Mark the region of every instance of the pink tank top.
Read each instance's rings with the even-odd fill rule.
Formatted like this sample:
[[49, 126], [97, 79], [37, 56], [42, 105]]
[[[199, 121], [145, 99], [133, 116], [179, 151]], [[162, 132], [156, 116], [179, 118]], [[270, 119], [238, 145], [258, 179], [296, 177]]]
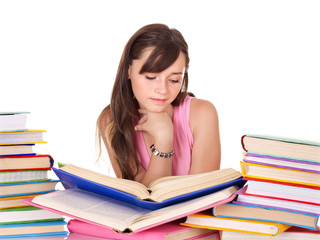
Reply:
[[[191, 155], [193, 144], [193, 136], [190, 127], [189, 122], [190, 108], [190, 104], [192, 97], [186, 96], [183, 102], [178, 106], [174, 108], [173, 122], [174, 130], [174, 139], [173, 146], [175, 153], [172, 159], [173, 163], [173, 175], [188, 175], [190, 171], [191, 161]], [[135, 139], [138, 159], [142, 166], [146, 169], [148, 168], [150, 161], [150, 157], [148, 151], [148, 146], [146, 146], [143, 137], [141, 130], [140, 131], [135, 132]]]

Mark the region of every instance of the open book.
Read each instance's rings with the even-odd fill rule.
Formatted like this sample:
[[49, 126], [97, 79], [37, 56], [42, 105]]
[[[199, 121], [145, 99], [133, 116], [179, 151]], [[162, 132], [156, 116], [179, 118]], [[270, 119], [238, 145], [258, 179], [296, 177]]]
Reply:
[[62, 182], [63, 186], [67, 189], [76, 187], [87, 191], [92, 192], [119, 200], [145, 208], [153, 210], [179, 202], [208, 194], [230, 186], [243, 183], [241, 173], [231, 168], [224, 169], [205, 173], [191, 175], [177, 176], [172, 176], [160, 178], [154, 181], [147, 187], [140, 183], [135, 181], [107, 176], [96, 172], [73, 165], [69, 164], [58, 169], [54, 168], [53, 169]]
[[109, 228], [119, 232], [139, 232], [186, 216], [190, 214], [208, 209], [220, 204], [232, 201], [238, 188], [235, 185], [216, 192], [200, 197], [179, 203], [156, 210], [150, 210], [136, 206], [108, 197], [92, 193], [76, 188], [58, 191], [51, 193], [37, 196], [32, 199], [24, 200], [28, 204], [48, 210], [89, 223], [95, 224]]

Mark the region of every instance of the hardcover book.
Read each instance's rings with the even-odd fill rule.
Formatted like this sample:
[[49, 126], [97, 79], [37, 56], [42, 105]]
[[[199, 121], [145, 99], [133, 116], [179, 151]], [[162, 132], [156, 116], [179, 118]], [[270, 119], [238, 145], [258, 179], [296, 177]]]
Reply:
[[245, 177], [261, 179], [276, 181], [283, 182], [313, 186], [320, 187], [320, 181], [319, 174], [311, 172], [282, 168], [265, 165], [249, 163], [245, 162], [240, 162], [242, 174]]
[[182, 225], [196, 228], [207, 229], [219, 230], [230, 231], [243, 232], [262, 235], [275, 236], [291, 227], [290, 225], [279, 223], [263, 221], [251, 220], [247, 220], [235, 218], [216, 217], [212, 215], [212, 211], [206, 211], [194, 214], [188, 216], [186, 220]]
[[252, 153], [267, 155], [284, 157], [296, 159], [300, 159], [312, 161], [316, 162], [320, 162], [320, 143], [299, 140], [268, 136], [254, 135], [244, 135], [242, 138], [242, 146], [245, 151]]
[[204, 196], [182, 202], [156, 210], [151, 210], [143, 208], [114, 199], [88, 192], [77, 188], [64, 190], [38, 196], [32, 199], [29, 199], [26, 203], [73, 218], [86, 222], [109, 228], [119, 232], [138, 232], [181, 218], [196, 212], [202, 211], [213, 207], [213, 206], [229, 202], [235, 197], [234, 193], [239, 189], [235, 185]]
[[54, 221], [63, 220], [63, 217], [59, 214], [44, 210], [39, 208], [29, 206], [27, 207], [16, 208], [4, 209], [0, 210], [0, 225], [7, 224], [23, 223], [39, 221], [47, 221], [51, 219], [51, 221]]
[[19, 145], [0, 145], [0, 157], [3, 157], [16, 155], [35, 155], [34, 151], [33, 153], [33, 148], [35, 144], [23, 144]]
[[14, 183], [30, 181], [34, 181], [49, 180], [48, 177], [48, 170], [29, 170], [27, 171], [0, 171], [0, 183]]
[[242, 193], [243, 194], [258, 196], [268, 197], [286, 200], [296, 201], [311, 204], [320, 205], [320, 197], [319, 193], [320, 191], [320, 187], [316, 187], [304, 185], [295, 184], [283, 182], [269, 181], [257, 179], [244, 178], [247, 180], [246, 187]]
[[319, 216], [313, 214], [309, 214], [294, 212], [293, 211], [281, 210], [270, 207], [260, 207], [249, 205], [231, 203], [227, 203], [213, 208], [213, 215], [218, 217], [237, 218], [243, 219], [263, 221], [276, 222], [315, 230], [317, 228], [317, 224]]
[[44, 130], [26, 130], [22, 131], [0, 131], [0, 145], [13, 145], [24, 144], [22, 145], [29, 144], [41, 143], [45, 143], [47, 142], [43, 140], [43, 133], [47, 131]]
[[[5, 238], [12, 238], [21, 239], [27, 237], [32, 237], [43, 236], [41, 237], [49, 236], [67, 234], [67, 231], [65, 231], [65, 227], [67, 223], [64, 221], [53, 221], [51, 222], [38, 222], [34, 223], [16, 224], [8, 224], [0, 225], [0, 239]], [[42, 238], [40, 239], [44, 239], [46, 238]]]
[[33, 181], [17, 183], [8, 183], [0, 184], [0, 198], [9, 197], [20, 196], [34, 194], [47, 193], [55, 190], [55, 187], [58, 182], [61, 182], [58, 180], [48, 180], [46, 181]]
[[29, 205], [21, 201], [24, 199], [35, 197], [36, 195], [40, 195], [38, 194], [32, 194], [30, 195], [15, 196], [11, 197], [0, 197], [0, 209], [13, 208], [24, 207], [29, 206]]
[[302, 202], [291, 200], [287, 200], [276, 198], [261, 196], [259, 196], [243, 194], [245, 187], [242, 192], [239, 193], [236, 199], [233, 203], [243, 204], [248, 205], [252, 205], [260, 207], [272, 207], [272, 208], [285, 210], [298, 212], [310, 214], [320, 215], [320, 205]]
[[18, 156], [0, 156], [0, 171], [7, 171], [12, 170], [10, 171], [29, 170], [49, 170], [53, 166], [54, 162], [53, 158], [49, 155], [37, 154], [38, 155]]
[[92, 171], [69, 164], [64, 166], [59, 169], [53, 168], [54, 171], [59, 178], [66, 189], [78, 187], [77, 188], [109, 197], [148, 209], [154, 210], [180, 202], [209, 194], [233, 185], [237, 185], [242, 186], [243, 184], [241, 173], [231, 168], [204, 173], [191, 175], [162, 177], [156, 180], [151, 183], [148, 188], [138, 182], [125, 179], [111, 177]]
[[151, 228], [147, 230], [135, 233], [119, 233], [114, 231], [107, 228], [77, 220], [71, 219], [68, 223], [68, 230], [72, 233], [77, 233], [86, 235], [91, 236], [101, 237], [110, 239], [129, 240], [144, 240], [148, 239], [157, 240], [169, 240], [198, 239], [199, 237], [206, 236], [213, 233], [218, 231], [207, 229], [200, 229], [188, 227], [180, 225], [182, 221], [181, 219], [163, 224], [156, 227]]
[[26, 121], [27, 115], [29, 112], [0, 112], [0, 131], [7, 131], [20, 130], [24, 130], [26, 125]]
[[320, 238], [320, 229], [314, 230], [296, 227], [292, 227], [287, 230], [283, 232], [276, 236], [265, 236], [246, 233], [236, 232], [226, 231], [222, 231], [220, 232], [221, 238], [221, 240], [319, 240]]
[[281, 157], [275, 157], [264, 155], [248, 153], [246, 153], [245, 152], [243, 161], [246, 162], [258, 164], [267, 165], [276, 167], [292, 169], [306, 171], [318, 173], [320, 173], [320, 162], [307, 161], [298, 159], [294, 159]]

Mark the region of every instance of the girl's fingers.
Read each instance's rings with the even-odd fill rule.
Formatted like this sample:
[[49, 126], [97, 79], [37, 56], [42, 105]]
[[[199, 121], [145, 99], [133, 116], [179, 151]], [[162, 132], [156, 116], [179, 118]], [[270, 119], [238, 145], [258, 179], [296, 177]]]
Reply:
[[142, 123], [146, 122], [147, 118], [147, 115], [144, 115], [139, 119], [138, 124], [142, 124]]
[[147, 114], [147, 110], [143, 109], [138, 109], [138, 112], [141, 114]]
[[136, 130], [134, 131], [141, 131], [142, 129], [142, 125], [138, 124], [139, 125], [136, 125], [134, 129]]

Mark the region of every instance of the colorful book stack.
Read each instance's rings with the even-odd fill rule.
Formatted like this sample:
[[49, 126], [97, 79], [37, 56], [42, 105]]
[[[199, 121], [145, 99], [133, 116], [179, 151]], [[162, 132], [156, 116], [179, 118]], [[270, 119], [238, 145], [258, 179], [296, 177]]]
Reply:
[[49, 155], [34, 154], [33, 149], [34, 145], [38, 143], [46, 143], [43, 139], [43, 134], [44, 130], [29, 130], [25, 128], [26, 124], [26, 117], [28, 113], [24, 112], [1, 112], [0, 115], [0, 238], [61, 235], [66, 234], [65, 229], [66, 223], [61, 215], [37, 208], [23, 203], [23, 200], [32, 197], [46, 193], [55, 191], [55, 186], [60, 181], [48, 179], [48, 171], [53, 167], [53, 158]]
[[[193, 225], [221, 230], [221, 240], [232, 239], [304, 239], [320, 239], [318, 223], [320, 212], [320, 144], [316, 143], [264, 136], [250, 135], [246, 135], [242, 137], [242, 146], [245, 151], [243, 160], [241, 163], [241, 171], [247, 183], [237, 194], [237, 198], [230, 203], [223, 204], [213, 208], [213, 212], [199, 215], [195, 215], [189, 216], [186, 222], [188, 226]], [[206, 221], [203, 219], [211, 219]]]

